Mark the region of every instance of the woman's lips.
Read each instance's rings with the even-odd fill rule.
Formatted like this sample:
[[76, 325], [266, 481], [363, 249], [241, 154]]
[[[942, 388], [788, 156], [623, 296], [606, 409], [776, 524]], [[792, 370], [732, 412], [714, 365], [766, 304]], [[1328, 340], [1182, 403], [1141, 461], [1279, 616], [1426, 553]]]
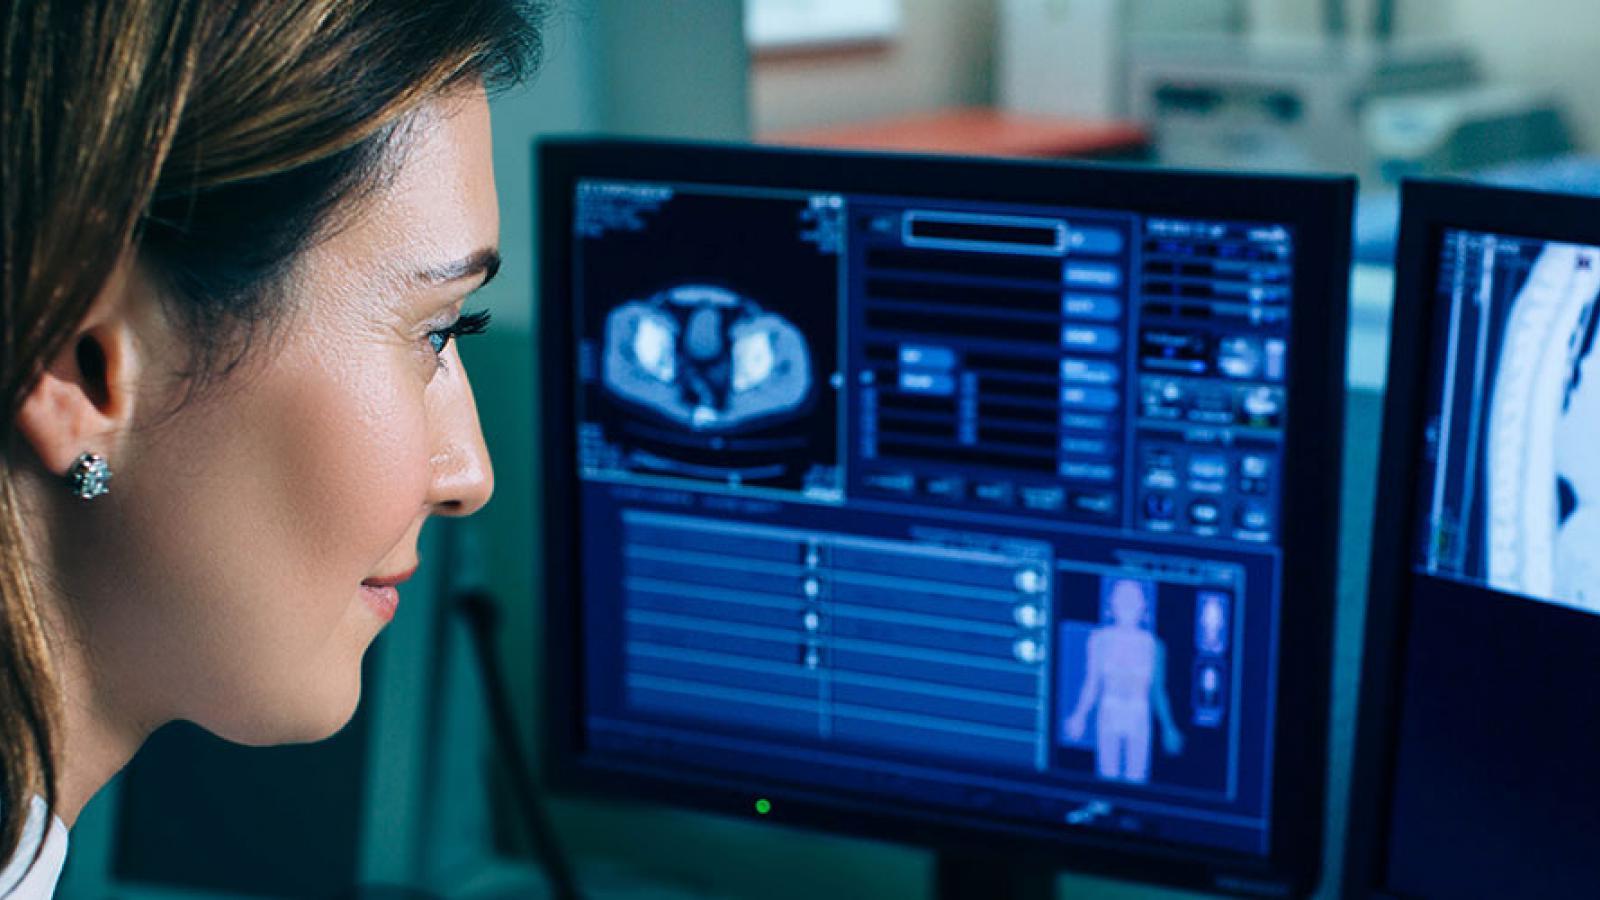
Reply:
[[417, 567], [414, 566], [407, 570], [394, 575], [375, 577], [367, 579], [362, 582], [362, 586], [385, 587], [392, 587], [409, 580], [415, 573]]
[[399, 595], [397, 587], [390, 585], [382, 585], [363, 583], [361, 587], [361, 593], [368, 606], [386, 622], [392, 620], [396, 613], [399, 601]]
[[392, 620], [396, 613], [399, 601], [399, 596], [397, 586], [412, 577], [416, 570], [414, 566], [406, 571], [393, 575], [370, 578], [362, 582], [361, 589], [363, 598], [377, 615], [386, 622]]

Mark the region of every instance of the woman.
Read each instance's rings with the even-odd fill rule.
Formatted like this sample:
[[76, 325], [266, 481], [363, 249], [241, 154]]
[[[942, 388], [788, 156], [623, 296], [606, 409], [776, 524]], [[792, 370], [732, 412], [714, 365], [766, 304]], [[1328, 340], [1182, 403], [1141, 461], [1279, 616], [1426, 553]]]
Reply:
[[467, 295], [495, 274], [498, 225], [485, 90], [520, 78], [538, 51], [534, 15], [509, 0], [8, 0], [1, 21], [0, 171], [3, 254], [0, 385], [11, 412], [0, 489], [0, 897], [47, 895], [59, 872], [68, 825], [158, 726], [187, 719], [228, 740], [255, 745], [319, 740], [339, 730], [357, 706], [361, 655], [396, 609], [396, 586], [417, 566], [417, 535], [428, 515], [467, 515], [487, 501], [493, 482], [468, 382], [452, 338], [482, 330], [486, 317], [461, 311]]

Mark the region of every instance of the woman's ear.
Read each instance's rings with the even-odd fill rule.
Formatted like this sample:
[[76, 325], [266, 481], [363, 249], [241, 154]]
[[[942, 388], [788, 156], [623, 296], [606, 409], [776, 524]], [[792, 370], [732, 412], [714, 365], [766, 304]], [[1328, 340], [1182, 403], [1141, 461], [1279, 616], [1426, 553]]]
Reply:
[[139, 379], [135, 318], [149, 299], [136, 293], [146, 289], [128, 262], [118, 265], [67, 342], [46, 365], [40, 377], [24, 397], [15, 419], [15, 429], [32, 448], [45, 469], [58, 475], [66, 472], [81, 453], [90, 452], [106, 456], [115, 467], [133, 418], [135, 390]]

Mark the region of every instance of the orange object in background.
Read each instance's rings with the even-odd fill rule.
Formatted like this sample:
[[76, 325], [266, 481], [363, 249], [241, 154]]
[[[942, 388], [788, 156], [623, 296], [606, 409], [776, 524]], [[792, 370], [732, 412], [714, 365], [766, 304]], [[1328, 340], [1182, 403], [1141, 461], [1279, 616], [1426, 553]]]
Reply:
[[1142, 159], [1149, 148], [1148, 134], [1142, 126], [1126, 121], [1069, 119], [1011, 113], [990, 108], [976, 107], [951, 109], [850, 124], [773, 132], [758, 136], [761, 143], [822, 148], [1045, 158]]

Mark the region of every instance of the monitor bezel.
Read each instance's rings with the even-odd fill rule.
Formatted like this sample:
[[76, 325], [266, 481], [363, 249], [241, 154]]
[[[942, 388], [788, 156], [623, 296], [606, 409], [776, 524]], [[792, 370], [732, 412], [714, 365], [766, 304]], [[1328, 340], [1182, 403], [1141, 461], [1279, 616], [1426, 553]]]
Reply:
[[1405, 669], [1407, 630], [1411, 606], [1418, 516], [1416, 497], [1425, 430], [1427, 376], [1434, 349], [1440, 241], [1448, 229], [1600, 246], [1600, 199], [1492, 186], [1455, 179], [1408, 179], [1401, 184], [1401, 222], [1398, 240], [1378, 484], [1371, 533], [1373, 538], [1350, 790], [1347, 845], [1342, 867], [1343, 894], [1354, 897], [1400, 897], [1386, 888], [1397, 741], [1401, 719], [1399, 678]]
[[[562, 137], [535, 142], [534, 156], [541, 298], [570, 297], [572, 191], [579, 177], [711, 183], [1130, 210], [1144, 214], [1283, 223], [1295, 229], [1297, 252], [1288, 393], [1291, 424], [1284, 451], [1282, 548], [1287, 597], [1280, 614], [1280, 651], [1269, 852], [1259, 858], [1082, 832], [1065, 839], [1044, 829], [1001, 826], [945, 813], [899, 808], [797, 788], [764, 790], [775, 804], [760, 821], [804, 826], [944, 850], [994, 854], [1064, 868], [1209, 890], [1310, 893], [1321, 870], [1337, 548], [1344, 390], [1353, 178], [1337, 176], [1258, 176], [1161, 170], [1105, 164], [959, 158], [607, 138]], [[552, 789], [594, 796], [658, 802], [752, 819], [752, 790], [597, 764], [584, 754], [582, 630], [576, 536], [580, 533], [575, 460], [575, 420], [573, 322], [566, 302], [539, 303], [537, 342], [541, 371], [545, 620], [543, 768]]]

